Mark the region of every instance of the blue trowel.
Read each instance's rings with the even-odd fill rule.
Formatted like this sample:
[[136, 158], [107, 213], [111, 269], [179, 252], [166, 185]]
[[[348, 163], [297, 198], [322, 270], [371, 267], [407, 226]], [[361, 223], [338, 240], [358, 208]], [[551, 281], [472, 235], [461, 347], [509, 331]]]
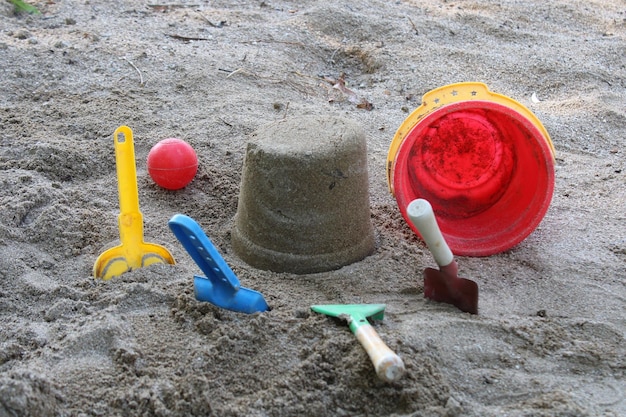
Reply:
[[258, 292], [241, 286], [237, 277], [198, 224], [191, 218], [182, 214], [176, 214], [168, 222], [169, 227], [188, 253], [206, 276], [194, 276], [194, 291], [196, 299], [200, 301], [205, 301], [225, 309], [249, 314], [270, 310], [263, 296]]

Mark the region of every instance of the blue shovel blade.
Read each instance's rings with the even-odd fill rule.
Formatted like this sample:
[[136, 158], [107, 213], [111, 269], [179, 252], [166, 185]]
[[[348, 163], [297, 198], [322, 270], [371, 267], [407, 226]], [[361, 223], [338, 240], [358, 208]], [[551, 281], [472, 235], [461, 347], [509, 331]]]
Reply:
[[194, 292], [197, 300], [209, 302], [224, 309], [250, 314], [257, 312], [263, 312], [268, 310], [269, 308], [262, 294], [256, 291], [242, 287], [237, 291], [233, 293], [224, 293], [220, 294], [210, 280], [201, 276], [194, 276]]
[[256, 291], [241, 287], [237, 277], [219, 253], [216, 248], [197, 223], [190, 217], [178, 213], [168, 221], [169, 227], [188, 253], [206, 276], [194, 276], [194, 291], [197, 300], [209, 302], [221, 308], [239, 312], [249, 313], [267, 311], [269, 307], [261, 294]]

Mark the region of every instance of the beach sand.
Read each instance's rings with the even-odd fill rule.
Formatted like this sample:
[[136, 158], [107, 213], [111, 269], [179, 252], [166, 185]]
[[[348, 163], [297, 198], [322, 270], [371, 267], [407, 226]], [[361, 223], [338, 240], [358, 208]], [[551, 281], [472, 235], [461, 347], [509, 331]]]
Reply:
[[[160, 4], [144, 1], [33, 1], [41, 15], [14, 14], [11, 3], [0, 2], [0, 395], [0, 416], [626, 416], [626, 168], [626, 7], [622, 0], [384, 1], [177, 1]], [[510, 251], [486, 257], [458, 257], [460, 275], [475, 280], [481, 289], [478, 316], [423, 298], [422, 269], [436, 266], [428, 250], [403, 219], [386, 182], [387, 150], [397, 128], [433, 88], [464, 81], [478, 81], [528, 107], [548, 130], [556, 150], [556, 181], [553, 202], [537, 230]], [[301, 275], [257, 270], [239, 259], [231, 249], [231, 232], [237, 208], [243, 160], [251, 134], [266, 125], [287, 118], [326, 114], [346, 118], [362, 126], [367, 136], [370, 206], [377, 248], [371, 256], [333, 271]], [[140, 208], [143, 214], [145, 240], [168, 247], [178, 262], [137, 269], [107, 281], [93, 279], [92, 268], [98, 255], [118, 242], [118, 193], [112, 132], [123, 124], [134, 131]], [[245, 287], [261, 291], [272, 310], [250, 315], [220, 309], [193, 297], [193, 276], [202, 273], [169, 229], [167, 221], [178, 212], [196, 219]], [[310, 311], [311, 304], [386, 303], [385, 318], [373, 324], [382, 339], [405, 361], [406, 377], [391, 384], [378, 379], [366, 354], [345, 323]], [[166, 137], [180, 137], [195, 147], [200, 167], [193, 182], [179, 191], [162, 190], [147, 176], [146, 157], [152, 146]], [[341, 78], [354, 96], [332, 87]]]

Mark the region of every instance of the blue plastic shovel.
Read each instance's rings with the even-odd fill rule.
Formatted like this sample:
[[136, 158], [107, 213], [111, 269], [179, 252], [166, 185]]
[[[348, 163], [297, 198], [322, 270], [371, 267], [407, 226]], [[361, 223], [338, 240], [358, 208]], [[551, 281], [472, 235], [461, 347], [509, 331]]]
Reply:
[[198, 224], [190, 217], [180, 214], [176, 214], [168, 222], [169, 227], [188, 253], [204, 273], [206, 277], [194, 275], [194, 291], [196, 299], [200, 301], [205, 301], [225, 309], [249, 314], [270, 310], [263, 296], [258, 292], [241, 286], [237, 277]]

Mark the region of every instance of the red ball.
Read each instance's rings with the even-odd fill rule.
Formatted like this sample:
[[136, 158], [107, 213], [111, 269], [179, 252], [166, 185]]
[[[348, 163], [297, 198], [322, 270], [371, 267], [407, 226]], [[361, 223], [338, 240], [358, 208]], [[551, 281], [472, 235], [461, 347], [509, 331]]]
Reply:
[[181, 189], [190, 183], [193, 179], [197, 171], [198, 165], [198, 161], [197, 156], [193, 148], [183, 140], [175, 138], [169, 138], [161, 141], [152, 147], [147, 158], [147, 165], [149, 174], [156, 184], [164, 188], [171, 190]]

